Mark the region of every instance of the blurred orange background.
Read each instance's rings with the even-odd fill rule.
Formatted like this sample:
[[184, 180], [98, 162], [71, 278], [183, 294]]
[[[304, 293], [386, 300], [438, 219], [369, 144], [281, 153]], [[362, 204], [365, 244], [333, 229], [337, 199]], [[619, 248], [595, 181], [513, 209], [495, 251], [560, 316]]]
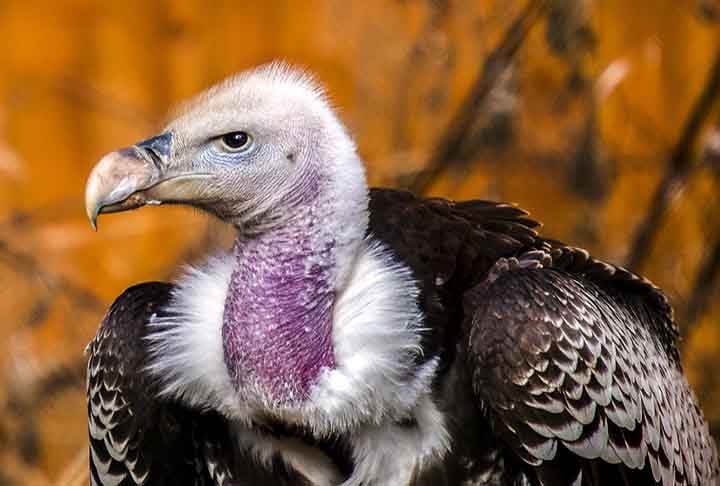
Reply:
[[196, 261], [227, 240], [227, 229], [204, 216], [182, 208], [148, 209], [100, 219], [100, 232], [92, 232], [83, 211], [84, 179], [102, 154], [154, 134], [172, 105], [234, 72], [279, 58], [309, 69], [323, 83], [357, 141], [374, 185], [406, 187], [444, 197], [500, 199], [517, 203], [545, 224], [543, 232], [617, 263], [629, 263], [669, 292], [685, 337], [682, 345], [685, 367], [715, 431], [720, 429], [720, 306], [717, 302], [720, 247], [720, 5], [717, 0], [549, 0], [545, 2], [518, 0], [266, 0], [258, 2], [180, 0], [105, 2], [85, 0], [6, 0], [0, 4], [0, 242], [0, 434], [0, 485], [87, 484], [87, 466], [83, 347], [92, 337], [106, 307], [124, 288], [144, 280], [172, 278], [183, 263]]

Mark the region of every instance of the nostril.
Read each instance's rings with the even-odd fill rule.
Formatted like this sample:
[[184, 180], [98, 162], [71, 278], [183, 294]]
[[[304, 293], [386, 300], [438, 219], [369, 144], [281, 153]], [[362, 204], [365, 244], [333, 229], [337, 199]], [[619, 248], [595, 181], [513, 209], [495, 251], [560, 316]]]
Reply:
[[136, 144], [137, 149], [145, 154], [157, 167], [161, 167], [165, 159], [169, 156], [172, 137], [172, 133], [164, 133], [162, 134], [145, 140]]
[[161, 168], [163, 161], [159, 154], [158, 154], [156, 150], [150, 147], [141, 147], [141, 151], [145, 152], [157, 168]]

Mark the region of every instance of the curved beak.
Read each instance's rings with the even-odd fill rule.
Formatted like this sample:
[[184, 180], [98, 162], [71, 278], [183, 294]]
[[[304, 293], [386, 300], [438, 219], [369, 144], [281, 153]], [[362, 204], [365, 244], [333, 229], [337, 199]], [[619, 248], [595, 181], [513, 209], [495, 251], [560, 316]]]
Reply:
[[86, 184], [85, 200], [86, 212], [93, 229], [97, 229], [97, 218], [99, 214], [130, 210], [149, 204], [160, 204], [164, 202], [178, 202], [192, 200], [198, 193], [197, 180], [208, 178], [210, 174], [184, 173], [172, 173], [167, 166], [171, 134], [164, 134], [111, 153], [103, 157], [93, 169]]
[[93, 169], [86, 184], [85, 201], [86, 211], [92, 227], [96, 229], [97, 216], [102, 212], [114, 212], [132, 209], [142, 206], [147, 202], [146, 198], [139, 192], [152, 186], [159, 178], [159, 169], [144, 158], [137, 155], [129, 148], [110, 153], [103, 157]]

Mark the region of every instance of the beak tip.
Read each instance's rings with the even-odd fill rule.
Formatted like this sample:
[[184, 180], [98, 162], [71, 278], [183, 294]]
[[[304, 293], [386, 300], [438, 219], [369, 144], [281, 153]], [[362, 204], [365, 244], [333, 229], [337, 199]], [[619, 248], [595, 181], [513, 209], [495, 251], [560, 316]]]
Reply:
[[86, 198], [86, 206], [85, 204], [86, 215], [93, 230], [97, 232], [97, 219], [101, 209], [102, 205], [94, 198]]
[[93, 231], [97, 231], [97, 219], [99, 212], [98, 208], [93, 208], [95, 209], [89, 210], [87, 212], [87, 216], [91, 227]]

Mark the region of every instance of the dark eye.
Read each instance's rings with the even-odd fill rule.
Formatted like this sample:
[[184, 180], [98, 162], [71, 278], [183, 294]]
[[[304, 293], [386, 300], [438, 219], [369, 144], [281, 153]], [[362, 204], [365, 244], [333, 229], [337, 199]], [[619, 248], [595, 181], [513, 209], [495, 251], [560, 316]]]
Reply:
[[226, 134], [221, 137], [222, 144], [226, 150], [235, 152], [240, 151], [246, 148], [250, 145], [251, 141], [251, 137], [245, 132], [241, 131], [231, 132]]

